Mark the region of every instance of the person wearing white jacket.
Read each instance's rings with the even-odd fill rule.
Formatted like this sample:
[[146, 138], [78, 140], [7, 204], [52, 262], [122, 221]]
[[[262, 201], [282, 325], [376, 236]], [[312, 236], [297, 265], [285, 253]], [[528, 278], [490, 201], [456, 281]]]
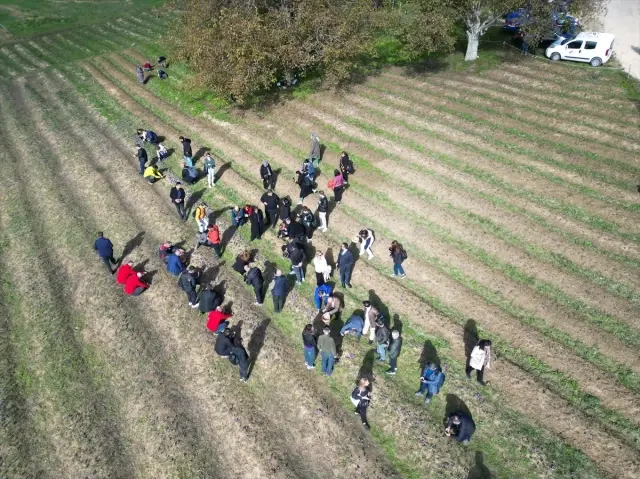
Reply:
[[314, 269], [316, 274], [317, 287], [326, 283], [329, 279], [331, 271], [332, 270], [330, 265], [328, 265], [326, 258], [322, 252], [319, 250], [313, 260]]
[[491, 369], [491, 340], [483, 339], [476, 344], [471, 353], [466, 370], [467, 379], [471, 377], [471, 372], [475, 369], [477, 373], [477, 381], [483, 386], [486, 384], [483, 379], [484, 368]]
[[360, 245], [360, 256], [363, 256], [366, 251], [369, 260], [373, 258], [374, 256], [371, 249], [372, 246], [375, 241], [374, 232], [370, 229], [363, 229], [358, 233], [358, 238]]

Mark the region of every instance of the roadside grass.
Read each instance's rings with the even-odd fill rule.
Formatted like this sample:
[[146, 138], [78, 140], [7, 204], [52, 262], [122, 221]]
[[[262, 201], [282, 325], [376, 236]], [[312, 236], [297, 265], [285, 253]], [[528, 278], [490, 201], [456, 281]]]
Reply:
[[[241, 198], [232, 192], [227, 192], [224, 187], [224, 183], [216, 186], [215, 190], [216, 194], [222, 192], [227, 195], [227, 200], [236, 203], [240, 203], [244, 202], [245, 198]], [[273, 261], [282, 266], [285, 267], [286, 265], [281, 258], [277, 256], [273, 256]], [[236, 164], [234, 161], [234, 170], [239, 174], [244, 177], [248, 174], [241, 169], [236, 168]], [[298, 331], [293, 325], [291, 331], [298, 335]], [[352, 384], [353, 378], [351, 375], [347, 380], [349, 384]], [[133, 125], [130, 125], [124, 130], [129, 132]], [[250, 181], [249, 178], [253, 178], [253, 175], [247, 175], [247, 181]], [[268, 255], [271, 253], [263, 250], [262, 253]], [[222, 152], [213, 152], [218, 154], [223, 158]], [[245, 231], [241, 231], [240, 235], [245, 234], [246, 236], [247, 232]], [[309, 289], [308, 294], [311, 295], [311, 287], [306, 287]], [[299, 321], [298, 319], [296, 326], [300, 325]], [[403, 355], [408, 359], [409, 355]], [[195, 139], [197, 137], [194, 135], [191, 136]], [[107, 115], [111, 115], [111, 112], [108, 112]], [[406, 359], [401, 356], [401, 360]], [[250, 180], [254, 183], [255, 183], [255, 180]], [[176, 166], [174, 163], [173, 167], [176, 168]], [[461, 369], [462, 367], [460, 364], [459, 368]], [[374, 435], [375, 433], [375, 425], [374, 427]], [[207, 197], [205, 194], [205, 200]], [[409, 381], [415, 381], [413, 379]], [[348, 390], [352, 386], [349, 386]], [[174, 160], [176, 162], [178, 161]], [[417, 342], [420, 343], [420, 341]]]
[[624, 240], [640, 242], [640, 235], [621, 231], [618, 224], [589, 213], [579, 206], [568, 203], [517, 187], [490, 172], [459, 160], [451, 156], [433, 151], [413, 140], [402, 135], [392, 133], [368, 122], [363, 121], [346, 114], [341, 114], [340, 119], [360, 129], [364, 132], [379, 136], [440, 161], [445, 164], [471, 175], [478, 179], [503, 190], [510, 194], [520, 197], [539, 205], [560, 213], [567, 217]]

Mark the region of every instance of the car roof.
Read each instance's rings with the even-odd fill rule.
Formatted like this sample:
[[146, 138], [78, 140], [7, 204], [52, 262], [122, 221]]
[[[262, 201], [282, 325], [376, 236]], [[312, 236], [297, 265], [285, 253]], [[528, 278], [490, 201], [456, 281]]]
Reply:
[[595, 40], [612, 41], [615, 39], [615, 35], [609, 33], [589, 32], [580, 32], [575, 38], [575, 40]]

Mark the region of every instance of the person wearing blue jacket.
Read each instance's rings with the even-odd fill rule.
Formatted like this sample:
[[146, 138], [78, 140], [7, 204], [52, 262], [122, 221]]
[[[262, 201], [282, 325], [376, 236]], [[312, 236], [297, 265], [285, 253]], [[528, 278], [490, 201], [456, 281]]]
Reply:
[[185, 269], [185, 268], [180, 258], [179, 254], [171, 253], [166, 257], [167, 271], [174, 276], [179, 276]]
[[324, 284], [316, 287], [314, 293], [314, 303], [318, 313], [322, 309], [333, 290], [333, 288], [330, 284]]
[[113, 246], [111, 242], [108, 238], [105, 238], [103, 232], [98, 232], [97, 234], [98, 238], [94, 241], [94, 250], [96, 250], [99, 256], [111, 274], [115, 274], [115, 270], [112, 269], [111, 264], [116, 264], [116, 261], [113, 257]]
[[273, 281], [272, 297], [273, 301], [274, 312], [278, 313], [282, 311], [287, 291], [287, 279], [279, 268], [275, 273]]
[[445, 380], [445, 376], [439, 366], [430, 362], [426, 364], [426, 365], [421, 378], [420, 379], [421, 382], [419, 390], [414, 394], [417, 396], [422, 396], [426, 391], [425, 405], [429, 403], [431, 399], [434, 395], [438, 394]]
[[348, 320], [341, 329], [340, 333], [342, 337], [348, 334], [356, 335], [360, 339], [364, 325], [364, 319], [360, 316], [353, 314]]

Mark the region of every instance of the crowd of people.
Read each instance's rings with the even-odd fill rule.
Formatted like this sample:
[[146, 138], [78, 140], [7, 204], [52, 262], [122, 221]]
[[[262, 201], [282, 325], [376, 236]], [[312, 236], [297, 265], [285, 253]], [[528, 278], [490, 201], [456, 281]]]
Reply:
[[[269, 162], [263, 161], [258, 171], [265, 191], [260, 198], [260, 206], [248, 204], [231, 208], [231, 227], [234, 231], [250, 223], [250, 241], [259, 240], [268, 228], [277, 229], [277, 236], [282, 242], [281, 253], [290, 263], [290, 271], [275, 270], [271, 279], [260, 268], [249, 251], [237, 255], [232, 267], [253, 290], [256, 306], [263, 306], [266, 292], [270, 289], [275, 314], [282, 312], [290, 288], [287, 275], [295, 276], [295, 287], [306, 282], [305, 267], [310, 257], [309, 251], [315, 231], [326, 233], [329, 228], [329, 216], [332, 206], [324, 191], [317, 189], [316, 173], [323, 156], [318, 135], [312, 133], [309, 157], [304, 160], [294, 179], [300, 188], [298, 206], [293, 209], [291, 200], [276, 193], [277, 178]], [[317, 323], [306, 324], [301, 332], [305, 366], [313, 370], [318, 356], [322, 374], [330, 377], [340, 356], [337, 337], [356, 336], [358, 343], [364, 334], [370, 346], [374, 344], [378, 362], [388, 364], [387, 375], [396, 375], [403, 340], [400, 329], [389, 329], [388, 320], [370, 301], [362, 301], [362, 310], [354, 311], [337, 333], [331, 324], [341, 316], [343, 306], [341, 296], [335, 289], [338, 283], [343, 288], [351, 288], [351, 277], [356, 261], [356, 253], [369, 260], [374, 258], [375, 232], [370, 228], [362, 228], [350, 243], [342, 242], [334, 264], [320, 251], [316, 251], [309, 263], [314, 267], [316, 285], [312, 299], [317, 313]], [[249, 357], [242, 343], [242, 336], [229, 324], [233, 314], [222, 307], [222, 297], [208, 284], [200, 285], [201, 273], [189, 264], [189, 253], [167, 241], [159, 247], [159, 253], [169, 274], [177, 277], [179, 287], [185, 292], [189, 306], [207, 315], [206, 327], [216, 336], [215, 352], [239, 367], [241, 381], [248, 381]], [[145, 271], [136, 271], [131, 261], [114, 270], [113, 245], [100, 232], [94, 246], [102, 260], [127, 294], [138, 296], [150, 286], [142, 280]], [[156, 133], [141, 128], [137, 132], [137, 157], [140, 163], [140, 173], [151, 183], [165, 177], [158, 169], [168, 154]], [[201, 246], [211, 247], [216, 257], [220, 258], [224, 247], [219, 226], [209, 219], [205, 205], [199, 204], [192, 210], [198, 233], [195, 249]], [[423, 397], [427, 405], [443, 386], [447, 374], [437, 362], [425, 362], [416, 396]], [[340, 204], [350, 176], [356, 172], [347, 152], [342, 152], [336, 170], [326, 186], [334, 192], [333, 209]], [[478, 383], [485, 385], [483, 372], [491, 366], [491, 340], [484, 339], [477, 342], [470, 354], [466, 366], [467, 378], [475, 369]], [[448, 418], [445, 434], [459, 442], [468, 443], [475, 429], [473, 419], [463, 411], [455, 411]], [[368, 429], [367, 410], [372, 400], [371, 378], [361, 377], [350, 398], [364, 427]], [[183, 147], [182, 178], [187, 183], [198, 181], [200, 177], [193, 154], [190, 139], [180, 135], [179, 140]], [[407, 278], [403, 263], [407, 258], [407, 251], [395, 239], [387, 250], [393, 264], [392, 277]], [[181, 220], [187, 221], [186, 202], [187, 194], [178, 180], [168, 193]], [[214, 157], [207, 152], [202, 160], [209, 189], [216, 184]], [[147, 165], [149, 158], [144, 148], [145, 142], [156, 147], [157, 161]], [[303, 202], [313, 194], [317, 195], [314, 212]], [[335, 269], [337, 283], [332, 281]]]

